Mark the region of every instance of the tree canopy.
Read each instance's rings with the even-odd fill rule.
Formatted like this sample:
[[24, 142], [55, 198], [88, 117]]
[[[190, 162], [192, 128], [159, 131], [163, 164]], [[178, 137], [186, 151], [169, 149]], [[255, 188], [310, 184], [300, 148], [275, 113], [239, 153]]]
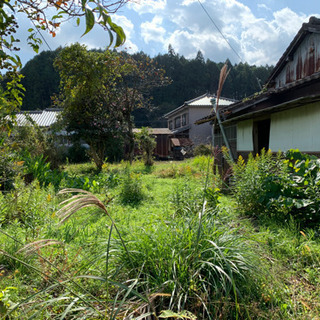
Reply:
[[[151, 127], [159, 127], [166, 126], [166, 121], [161, 117], [166, 113], [181, 105], [186, 101], [194, 98], [207, 92], [216, 93], [218, 88], [219, 76], [220, 70], [223, 64], [212, 61], [208, 59], [205, 61], [201, 59], [188, 59], [175, 53], [172, 46], [168, 54], [160, 54], [152, 59], [142, 52], [131, 55], [123, 53], [123, 59], [132, 57], [136, 61], [142, 60], [147, 58], [152, 61], [156, 68], [165, 70], [165, 75], [172, 80], [170, 85], [150, 88], [148, 96], [153, 98], [149, 102], [152, 106], [149, 108], [135, 108], [132, 113], [136, 127], [148, 126]], [[43, 109], [51, 106], [50, 96], [59, 92], [59, 74], [52, 66], [52, 61], [54, 57], [58, 52], [58, 50], [53, 52], [43, 52], [28, 62], [21, 72], [24, 76], [22, 82], [26, 89], [22, 110], [29, 110], [38, 108]], [[252, 66], [245, 63], [241, 63], [234, 65], [229, 63], [230, 73], [224, 85], [222, 96], [238, 100], [245, 98], [261, 90], [259, 84], [259, 80], [262, 86], [272, 70], [273, 66]]]
[[148, 56], [140, 56], [138, 60], [126, 54], [108, 51], [101, 52], [97, 51], [87, 51], [85, 46], [75, 44], [62, 50], [54, 62], [60, 73], [60, 81], [61, 93], [57, 100], [56, 105], [63, 108], [62, 115], [62, 121], [67, 131], [72, 132], [73, 138], [86, 142], [89, 146], [90, 155], [100, 170], [108, 151], [116, 146], [121, 147], [121, 139], [125, 140], [128, 152], [128, 159], [132, 160], [134, 143], [132, 111], [137, 108], [146, 107], [148, 103], [148, 94], [152, 88], [167, 84], [169, 80], [164, 77], [164, 73]]
[[89, 146], [90, 155], [96, 164], [98, 169], [102, 167], [107, 147], [115, 140], [120, 139], [123, 129], [122, 130], [123, 121], [121, 111], [119, 107], [120, 103], [120, 97], [116, 90], [120, 81], [124, 66], [120, 64], [118, 55], [114, 52], [107, 51], [99, 52], [87, 51], [85, 46], [79, 44], [75, 44], [62, 50], [55, 61], [55, 65], [60, 72], [61, 82], [60, 80], [61, 93], [55, 104], [63, 108], [62, 117], [62, 122], [67, 131], [72, 133], [73, 138], [79, 140], [86, 142]]

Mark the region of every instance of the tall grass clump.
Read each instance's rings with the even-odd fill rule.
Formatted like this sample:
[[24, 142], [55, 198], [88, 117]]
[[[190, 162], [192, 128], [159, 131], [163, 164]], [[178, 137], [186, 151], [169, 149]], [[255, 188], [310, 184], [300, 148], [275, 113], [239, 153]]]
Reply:
[[239, 316], [246, 318], [246, 308], [244, 302], [245, 293], [254, 288], [255, 268], [257, 257], [253, 256], [248, 247], [246, 239], [234, 230], [232, 231], [221, 224], [217, 223], [212, 212], [204, 210], [199, 214], [192, 217], [185, 216], [168, 221], [162, 221], [156, 224], [139, 230], [139, 235], [133, 233], [127, 241], [126, 245], [130, 254], [130, 261], [126, 252], [119, 248], [119, 252], [116, 256], [119, 261], [125, 268], [121, 271], [131, 278], [138, 278], [137, 290], [146, 295], [157, 294], [161, 297], [154, 303], [156, 312], [166, 309], [176, 312], [188, 311], [196, 315], [198, 319], [235, 319]]
[[203, 192], [201, 188], [197, 188], [193, 185], [189, 179], [181, 178], [175, 181], [173, 191], [169, 198], [169, 201], [174, 211], [173, 218], [181, 216], [188, 216], [197, 214], [201, 209], [203, 202]]
[[130, 257], [118, 228], [108, 212], [104, 203], [89, 192], [77, 189], [66, 189], [59, 192], [64, 195], [72, 194], [71, 198], [62, 202], [63, 207], [54, 215], [59, 219], [59, 225], [66, 223], [77, 216], [79, 210], [90, 207], [98, 208], [106, 216], [108, 223], [105, 229], [105, 235], [100, 238], [106, 239], [104, 251], [83, 257], [80, 253], [82, 248], [78, 248], [77, 252], [68, 252], [67, 243], [53, 239], [42, 239], [30, 242], [24, 245], [23, 241], [0, 230], [2, 235], [7, 236], [7, 240], [14, 242], [18, 248], [10, 252], [0, 247], [0, 257], [5, 257], [8, 265], [10, 260], [17, 266], [22, 264], [28, 272], [30, 279], [29, 287], [35, 288], [33, 292], [30, 288], [24, 293], [24, 297], [5, 310], [0, 310], [0, 318], [9, 319], [14, 315], [15, 318], [42, 319], [118, 319], [125, 318], [126, 313], [137, 305], [136, 301], [149, 305], [149, 300], [134, 290], [137, 280], [127, 278], [120, 280], [111, 259], [112, 253], [110, 244], [115, 237], [122, 243], [124, 250]]

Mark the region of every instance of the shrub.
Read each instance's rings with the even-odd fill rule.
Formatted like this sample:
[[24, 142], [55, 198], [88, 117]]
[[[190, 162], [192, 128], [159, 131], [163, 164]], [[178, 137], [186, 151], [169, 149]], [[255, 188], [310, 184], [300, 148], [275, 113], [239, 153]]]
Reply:
[[280, 157], [274, 158], [272, 155], [271, 151], [266, 152], [263, 150], [260, 155], [253, 157], [251, 153], [246, 163], [240, 155], [238, 162], [232, 165], [233, 176], [231, 182], [233, 194], [237, 202], [239, 208], [241, 212], [254, 216], [257, 216], [267, 210], [266, 203], [266, 197], [267, 193], [265, 181], [272, 176], [274, 177], [279, 174], [281, 175], [283, 166], [281, 166]]
[[0, 190], [5, 191], [11, 190], [13, 188], [13, 184], [15, 177], [21, 174], [23, 169], [23, 161], [19, 161], [19, 159], [16, 153], [11, 149], [6, 146], [1, 146], [0, 144]]
[[193, 152], [194, 156], [210, 156], [214, 153], [212, 151], [212, 147], [211, 145], [207, 145], [201, 144], [195, 147]]
[[135, 134], [135, 137], [138, 143], [139, 148], [142, 150], [144, 163], [147, 166], [152, 166], [153, 164], [153, 153], [155, 146], [156, 148], [156, 143], [155, 138], [151, 135], [149, 133], [148, 128], [144, 127], [139, 132]]
[[83, 146], [77, 141], [75, 141], [65, 152], [65, 157], [72, 163], [78, 163], [87, 162], [89, 159], [89, 157], [87, 153], [87, 149]]
[[126, 169], [126, 171], [120, 187], [120, 201], [124, 204], [137, 205], [145, 198], [145, 194], [142, 187], [141, 179], [139, 175], [132, 172], [131, 173], [129, 169]]
[[309, 227], [316, 226], [320, 221], [320, 161], [315, 157], [301, 154], [298, 150], [290, 150], [282, 157], [280, 154], [276, 157], [272, 156], [271, 151], [263, 152], [255, 157], [250, 154], [247, 164], [240, 156], [237, 163], [232, 166], [233, 171], [232, 190], [241, 212], [254, 216], [269, 215], [281, 220], [289, 221], [291, 216], [303, 227]]

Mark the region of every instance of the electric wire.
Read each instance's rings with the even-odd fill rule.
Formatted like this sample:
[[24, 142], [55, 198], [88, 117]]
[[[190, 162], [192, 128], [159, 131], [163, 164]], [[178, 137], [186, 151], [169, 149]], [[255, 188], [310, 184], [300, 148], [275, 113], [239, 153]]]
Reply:
[[240, 60], [242, 63], [243, 61], [243, 60], [236, 50], [234, 49], [228, 40], [224, 35], [220, 29], [214, 21], [212, 17], [211, 17], [209, 13], [203, 5], [200, 0], [198, 0], [198, 1], [200, 5], [211, 21], [220, 34], [227, 43], [232, 50], [237, 56]]
[[48, 43], [40, 31], [39, 28], [37, 28], [33, 20], [31, 18], [31, 21], [34, 26], [45, 43], [49, 49], [51, 52], [52, 50]]
[[[220, 34], [227, 43], [232, 50], [240, 60], [243, 64], [243, 60], [236, 50], [234, 49], [228, 40], [224, 35], [220, 29], [214, 21], [210, 14], [209, 13], [201, 2], [200, 0], [198, 0], [198, 1], [200, 5], [211, 21]], [[261, 81], [260, 79], [256, 77], [257, 82], [260, 89], [261, 90], [263, 89], [260, 82]]]

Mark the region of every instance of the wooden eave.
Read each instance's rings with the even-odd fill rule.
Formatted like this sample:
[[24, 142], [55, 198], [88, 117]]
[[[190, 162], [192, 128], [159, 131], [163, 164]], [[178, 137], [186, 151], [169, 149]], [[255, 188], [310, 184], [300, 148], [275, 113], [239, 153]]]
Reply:
[[272, 89], [250, 100], [232, 105], [229, 109], [224, 108], [224, 109], [220, 111], [224, 122], [230, 122], [248, 119], [260, 116], [264, 114], [277, 112], [293, 108], [320, 101], [320, 72], [307, 78], [302, 79], [284, 87], [277, 89]]

